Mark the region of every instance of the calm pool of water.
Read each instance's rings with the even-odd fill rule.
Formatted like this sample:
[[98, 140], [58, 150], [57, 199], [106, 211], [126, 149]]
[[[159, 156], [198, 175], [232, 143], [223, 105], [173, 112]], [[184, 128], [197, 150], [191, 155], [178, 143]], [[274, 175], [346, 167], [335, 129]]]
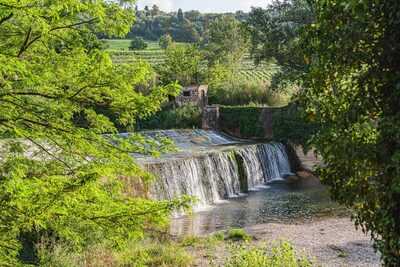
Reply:
[[174, 219], [171, 224], [171, 233], [175, 235], [201, 235], [234, 227], [242, 227], [273, 222], [293, 223], [316, 219], [322, 216], [334, 216], [343, 215], [345, 210], [330, 199], [327, 189], [319, 184], [316, 180], [313, 179], [290, 185], [281, 183], [270, 185], [269, 188], [256, 192], [250, 192], [247, 196], [230, 200], [212, 207], [208, 210], [200, 212], [187, 216]]

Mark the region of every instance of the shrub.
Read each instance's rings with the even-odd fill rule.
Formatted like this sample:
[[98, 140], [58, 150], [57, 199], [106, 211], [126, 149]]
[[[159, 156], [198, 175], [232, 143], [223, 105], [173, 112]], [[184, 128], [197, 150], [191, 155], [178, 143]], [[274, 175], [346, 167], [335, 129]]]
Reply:
[[235, 229], [230, 229], [227, 234], [227, 239], [229, 239], [235, 241], [250, 241], [251, 239], [251, 237], [247, 234], [245, 230], [241, 229], [237, 229], [233, 228]]
[[131, 42], [131, 43], [129, 47], [130, 50], [142, 50], [146, 49], [148, 45], [144, 40], [143, 38], [139, 37], [134, 37]]
[[261, 114], [262, 109], [258, 107], [244, 107], [233, 107], [225, 106], [220, 109], [221, 125], [222, 129], [233, 129], [240, 128], [240, 136], [248, 138], [264, 138], [264, 130], [260, 122], [259, 122]]
[[209, 101], [211, 104], [232, 105], [242, 105], [255, 104], [273, 106], [277, 106], [287, 104], [289, 99], [289, 95], [285, 93], [279, 93], [271, 90], [268, 83], [257, 81], [238, 80], [234, 79], [234, 80], [210, 85], [209, 96]]
[[264, 248], [266, 249], [255, 247], [249, 247], [241, 245], [232, 247], [231, 252], [231, 257], [227, 261], [225, 265], [227, 267], [311, 267], [313, 263], [303, 256], [299, 257], [297, 256], [293, 246], [288, 243], [284, 242], [278, 246], [275, 246], [270, 249]]
[[176, 108], [169, 107], [164, 109], [153, 116], [145, 120], [139, 122], [138, 125], [139, 130], [164, 129], [187, 128], [198, 128], [201, 123], [201, 110], [197, 105], [188, 104], [183, 106]]
[[121, 250], [111, 249], [104, 245], [100, 245], [92, 247], [81, 253], [71, 252], [67, 246], [56, 245], [50, 246], [41, 244], [38, 249], [39, 255], [39, 266], [50, 267], [56, 266], [65, 267], [90, 266], [120, 266], [151, 267], [187, 267], [192, 266], [192, 257], [181, 247], [174, 243], [161, 243], [149, 240], [140, 242], [132, 242]]
[[173, 39], [170, 34], [166, 34], [162, 36], [161, 36], [159, 40], [159, 45], [162, 49], [166, 49], [173, 44]]

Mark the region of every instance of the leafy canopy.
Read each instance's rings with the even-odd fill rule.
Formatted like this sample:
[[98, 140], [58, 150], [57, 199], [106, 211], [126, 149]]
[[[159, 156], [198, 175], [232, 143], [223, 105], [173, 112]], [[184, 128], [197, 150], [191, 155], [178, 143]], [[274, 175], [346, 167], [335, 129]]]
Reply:
[[340, 202], [355, 209], [355, 223], [366, 231], [370, 231], [377, 249], [381, 252], [382, 258], [386, 266], [400, 266], [400, 79], [400, 2], [396, 0], [323, 0], [315, 2], [314, 7], [316, 18], [315, 23], [306, 28], [301, 40], [307, 58], [311, 60], [310, 70], [306, 77], [306, 90], [303, 96], [303, 104], [308, 109], [309, 118], [323, 126], [312, 141], [324, 160], [325, 166], [321, 171], [321, 176], [326, 184], [331, 186], [334, 198]]
[[283, 85], [288, 82], [299, 82], [299, 76], [307, 70], [307, 61], [304, 57], [299, 43], [301, 28], [312, 23], [314, 19], [312, 7], [308, 0], [278, 0], [271, 3], [266, 9], [260, 8], [253, 8], [244, 24], [249, 32], [251, 41], [250, 52], [256, 64], [266, 61], [275, 61], [283, 70], [276, 74], [273, 80], [273, 86]]
[[[180, 200], [173, 202], [155, 202], [146, 198], [146, 188], [150, 177], [139, 169], [129, 154], [133, 152], [154, 153], [164, 148], [164, 144], [152, 143], [137, 134], [125, 139], [112, 136], [117, 132], [115, 124], [128, 126], [134, 124], [137, 118], [144, 118], [159, 110], [160, 105], [168, 95], [176, 93], [178, 87], [174, 84], [161, 87], [149, 88], [144, 92], [135, 89], [137, 85], [146, 85], [150, 69], [145, 63], [117, 66], [113, 65], [108, 54], [100, 49], [100, 43], [96, 38], [97, 33], [124, 37], [134, 21], [131, 1], [124, 1], [124, 8], [111, 1], [0, 0], [0, 240], [0, 266], [16, 266], [18, 256], [23, 257], [26, 253], [21, 246], [30, 247], [42, 237], [47, 236], [68, 243], [71, 248], [81, 248], [93, 242], [107, 241], [114, 245], [123, 245], [128, 238], [141, 238], [145, 227], [153, 227], [163, 223], [172, 209], [183, 204]], [[122, 176], [143, 188], [141, 192], [128, 191], [118, 177]], [[112, 121], [99, 111], [106, 109], [116, 120]], [[34, 261], [34, 255], [26, 258]]]
[[196, 84], [200, 83], [203, 77], [204, 69], [202, 62], [203, 61], [203, 57], [197, 47], [193, 45], [189, 45], [175, 44], [174, 43], [166, 48], [165, 53], [166, 57], [164, 62], [157, 66], [156, 69], [162, 83], [167, 84], [173, 82], [179, 82], [180, 85], [185, 86]]

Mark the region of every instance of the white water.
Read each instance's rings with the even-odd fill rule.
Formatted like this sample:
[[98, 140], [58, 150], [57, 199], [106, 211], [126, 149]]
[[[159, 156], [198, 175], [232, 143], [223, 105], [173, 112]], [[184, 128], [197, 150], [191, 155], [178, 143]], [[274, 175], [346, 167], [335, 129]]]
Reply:
[[[173, 199], [185, 195], [194, 196], [198, 201], [193, 210], [198, 211], [230, 198], [234, 198], [247, 193], [247, 189], [251, 191], [266, 187], [269, 182], [277, 180], [283, 180], [286, 176], [291, 174], [289, 161], [284, 145], [277, 143], [245, 145], [230, 147], [226, 150], [209, 151], [199, 155], [176, 158], [171, 157], [171, 160], [165, 160], [158, 162], [148, 162], [144, 164], [147, 169], [158, 177], [151, 191], [152, 196], [157, 199]], [[214, 146], [230, 144], [235, 142], [215, 132], [197, 132], [190, 134], [183, 134], [172, 131], [163, 133], [178, 141], [178, 147], [183, 147], [179, 143], [185, 143], [184, 147], [191, 146], [203, 146], [202, 151], [207, 150], [207, 146]], [[193, 144], [193, 138], [204, 142]], [[244, 174], [241, 178], [240, 168]], [[203, 141], [208, 138], [207, 142]]]

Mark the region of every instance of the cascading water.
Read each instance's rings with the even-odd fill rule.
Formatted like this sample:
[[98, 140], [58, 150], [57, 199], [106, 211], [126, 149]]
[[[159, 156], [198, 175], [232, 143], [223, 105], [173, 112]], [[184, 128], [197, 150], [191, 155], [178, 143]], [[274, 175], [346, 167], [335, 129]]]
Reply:
[[[193, 196], [198, 200], [194, 210], [200, 210], [208, 206], [221, 202], [225, 199], [237, 197], [249, 190], [256, 190], [275, 180], [282, 180], [286, 176], [291, 174], [289, 161], [284, 145], [278, 143], [237, 145], [221, 148], [221, 145], [231, 145], [235, 142], [215, 132], [198, 131], [192, 132], [161, 132], [179, 142], [177, 147], [184, 147], [186, 152], [184, 156], [175, 157], [171, 156], [159, 161], [148, 161], [142, 162], [146, 169], [158, 177], [151, 191], [151, 195], [157, 199], [171, 199], [185, 195]], [[198, 146], [200, 142], [207, 143], [206, 149], [202, 149], [202, 153], [197, 155], [190, 150], [191, 154], [187, 154], [187, 147]]]

